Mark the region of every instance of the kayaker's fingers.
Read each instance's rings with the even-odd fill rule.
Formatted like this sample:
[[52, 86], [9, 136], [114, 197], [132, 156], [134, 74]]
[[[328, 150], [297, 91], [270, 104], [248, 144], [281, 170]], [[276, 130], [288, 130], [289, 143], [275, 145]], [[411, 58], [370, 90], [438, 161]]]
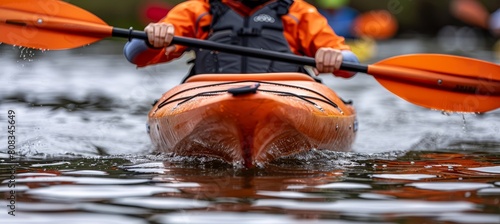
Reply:
[[165, 46], [169, 46], [171, 43], [173, 39], [174, 35], [174, 26], [171, 24], [167, 24], [166, 27], [165, 42]]
[[176, 46], [175, 45], [171, 45], [167, 47], [166, 47], [165, 51], [165, 55], [169, 55], [170, 54], [176, 50]]
[[323, 73], [329, 73], [333, 72], [335, 63], [336, 57], [333, 52], [329, 49], [326, 49], [325, 51], [323, 65]]
[[172, 41], [168, 41], [168, 36], [169, 28], [170, 24], [161, 23], [157, 23], [154, 27], [155, 29], [154, 33], [155, 37], [155, 42], [154, 46], [158, 48], [160, 48], [167, 47], [170, 43]]
[[169, 46], [173, 38], [174, 32], [174, 28], [172, 24], [160, 23], [150, 23], [150, 24], [146, 26], [144, 30], [147, 34], [148, 37], [148, 41], [151, 46], [155, 48], [163, 48]]
[[152, 23], [151, 23], [147, 25], [144, 30], [148, 37], [148, 41], [151, 46], [154, 46], [154, 28]]
[[331, 48], [320, 48], [316, 53], [316, 58], [315, 56], [316, 63], [316, 67], [320, 73], [332, 73], [340, 68], [340, 65], [342, 61], [342, 56], [341, 51]]
[[158, 48], [162, 47], [161, 39], [162, 39], [160, 35], [161, 31], [161, 26], [158, 25], [160, 24], [155, 23], [157, 24], [153, 24], [147, 25], [151, 27], [148, 30], [148, 38], [150, 42], [150, 43], [154, 48]]
[[166, 44], [167, 40], [166, 42], [167, 31], [168, 27], [165, 25], [160, 25], [156, 27], [157, 29], [155, 33], [155, 47], [164, 47], [169, 46]]
[[316, 63], [316, 67], [318, 71], [318, 72], [322, 72], [323, 70], [324, 59], [324, 55], [325, 53], [324, 48], [320, 48], [316, 53], [315, 58]]
[[336, 54], [335, 66], [334, 71], [335, 71], [339, 70], [343, 61], [343, 56], [340, 51]]
[[313, 68], [313, 71], [316, 76], [320, 75], [319, 74], [319, 72], [317, 68]]

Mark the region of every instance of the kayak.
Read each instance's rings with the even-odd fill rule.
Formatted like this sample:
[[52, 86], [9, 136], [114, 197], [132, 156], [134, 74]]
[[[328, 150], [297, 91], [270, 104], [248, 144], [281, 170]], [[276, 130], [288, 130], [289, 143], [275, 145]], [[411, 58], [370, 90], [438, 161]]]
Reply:
[[[351, 104], [342, 100], [331, 90], [306, 75], [292, 73], [273, 74], [231, 75], [227, 74], [195, 76], [164, 94], [148, 115], [148, 129], [153, 143], [158, 150], [183, 155], [194, 155], [218, 157], [232, 163], [240, 163], [250, 167], [288, 156], [315, 149], [343, 151], [349, 150], [354, 140], [357, 129], [355, 111]], [[411, 103], [427, 108], [446, 112], [483, 113], [500, 108], [500, 79], [494, 75], [500, 74], [500, 66], [494, 63], [471, 58], [439, 54], [411, 54], [388, 58], [370, 65], [342, 61], [340, 70], [363, 73], [372, 76], [387, 90]], [[0, 42], [11, 45], [44, 50], [61, 50], [85, 46], [108, 37], [147, 39], [147, 34], [142, 31], [112, 27], [93, 14], [63, 1], [43, 0], [2, 0], [0, 6]], [[260, 49], [218, 43], [186, 37], [175, 36], [171, 43], [193, 48], [197, 48], [310, 66], [317, 65], [314, 58]], [[47, 10], [47, 5], [53, 6], [59, 10]], [[27, 39], [26, 30], [37, 30], [31, 33]]]
[[197, 156], [218, 158], [235, 165], [240, 164], [246, 167], [260, 166], [277, 159], [313, 150], [349, 151], [355, 139], [357, 128], [356, 112], [351, 102], [344, 101], [331, 89], [315, 80], [310, 75], [299, 73], [260, 73], [258, 74], [202, 74], [191, 77], [181, 84], [168, 91], [155, 103], [148, 116], [148, 130], [152, 143], [158, 151], [183, 156]]

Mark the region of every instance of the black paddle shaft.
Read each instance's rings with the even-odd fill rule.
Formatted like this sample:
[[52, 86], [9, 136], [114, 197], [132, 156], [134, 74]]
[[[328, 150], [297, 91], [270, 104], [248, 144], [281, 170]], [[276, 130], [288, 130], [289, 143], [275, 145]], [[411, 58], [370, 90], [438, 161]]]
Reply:
[[[177, 44], [192, 47], [229, 53], [247, 56], [279, 61], [304, 65], [315, 66], [316, 64], [314, 58], [286, 53], [272, 51], [235, 45], [223, 44], [211, 41], [192, 38], [175, 36], [173, 39], [172, 44]], [[117, 28], [113, 28], [112, 37], [133, 38], [141, 39], [147, 41], [148, 39], [147, 35], [144, 31], [140, 31], [129, 29]], [[340, 69], [342, 70], [367, 73], [369, 66], [355, 63], [342, 62]]]

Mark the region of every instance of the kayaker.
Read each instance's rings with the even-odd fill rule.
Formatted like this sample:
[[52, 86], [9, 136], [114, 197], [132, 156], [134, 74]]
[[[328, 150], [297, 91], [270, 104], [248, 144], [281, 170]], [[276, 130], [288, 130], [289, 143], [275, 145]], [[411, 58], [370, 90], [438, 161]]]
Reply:
[[[350, 51], [350, 47], [344, 43], [344, 37], [336, 35], [323, 16], [319, 13], [315, 7], [302, 0], [192, 0], [177, 4], [160, 22], [148, 24], [144, 30], [148, 35], [149, 43], [134, 38], [124, 46], [124, 53], [127, 59], [139, 67], [170, 61], [180, 57], [189, 47], [170, 44], [174, 35], [215, 41], [217, 42], [291, 53], [313, 57], [316, 59], [316, 74], [323, 73], [333, 73], [337, 76], [347, 78], [352, 77], [355, 73], [338, 70], [342, 61], [358, 62], [356, 55]], [[198, 49], [194, 49], [196, 56], [195, 63], [190, 75], [205, 73], [247, 73], [270, 72], [294, 72], [303, 71], [302, 66], [286, 63]]]

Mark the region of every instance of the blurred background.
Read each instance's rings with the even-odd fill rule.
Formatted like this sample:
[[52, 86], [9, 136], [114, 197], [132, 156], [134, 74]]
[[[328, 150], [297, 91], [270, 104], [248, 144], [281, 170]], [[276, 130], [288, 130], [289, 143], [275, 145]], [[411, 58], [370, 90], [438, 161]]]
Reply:
[[[416, 32], [429, 35], [435, 35], [443, 26], [450, 25], [469, 25], [453, 16], [450, 10], [450, 6], [453, 0], [379, 0], [375, 1], [357, 0], [308, 0], [307, 2], [311, 3], [319, 7], [329, 5], [321, 2], [342, 2], [360, 12], [365, 12], [376, 9], [387, 10], [391, 12], [397, 19], [400, 25], [400, 34], [412, 34]], [[109, 23], [118, 26], [128, 26], [133, 25], [139, 27], [143, 26], [148, 22], [161, 18], [168, 9], [184, 1], [180, 0], [120, 0], [118, 5], [116, 1], [106, 0], [102, 1], [76, 0], [68, 0], [67, 2], [80, 6], [94, 13]], [[483, 4], [487, 11], [491, 13], [500, 7], [500, 1], [494, 0], [471, 0]]]
[[[316, 6], [328, 19], [330, 24], [338, 34], [347, 38], [348, 42], [363, 61], [369, 60], [373, 55], [377, 44], [389, 39], [410, 39], [417, 38], [422, 39], [431, 38], [439, 43], [443, 52], [469, 56], [467, 52], [478, 51], [490, 51], [496, 54], [500, 51], [500, 43], [494, 29], [500, 29], [500, 15], [497, 11], [500, 7], [500, 0], [379, 0], [375, 1], [357, 0], [308, 0], [308, 2]], [[111, 25], [118, 27], [141, 29], [151, 22], [159, 20], [174, 6], [184, 1], [179, 0], [127, 0], [113, 1], [67, 0], [71, 3], [81, 7], [95, 14]]]

